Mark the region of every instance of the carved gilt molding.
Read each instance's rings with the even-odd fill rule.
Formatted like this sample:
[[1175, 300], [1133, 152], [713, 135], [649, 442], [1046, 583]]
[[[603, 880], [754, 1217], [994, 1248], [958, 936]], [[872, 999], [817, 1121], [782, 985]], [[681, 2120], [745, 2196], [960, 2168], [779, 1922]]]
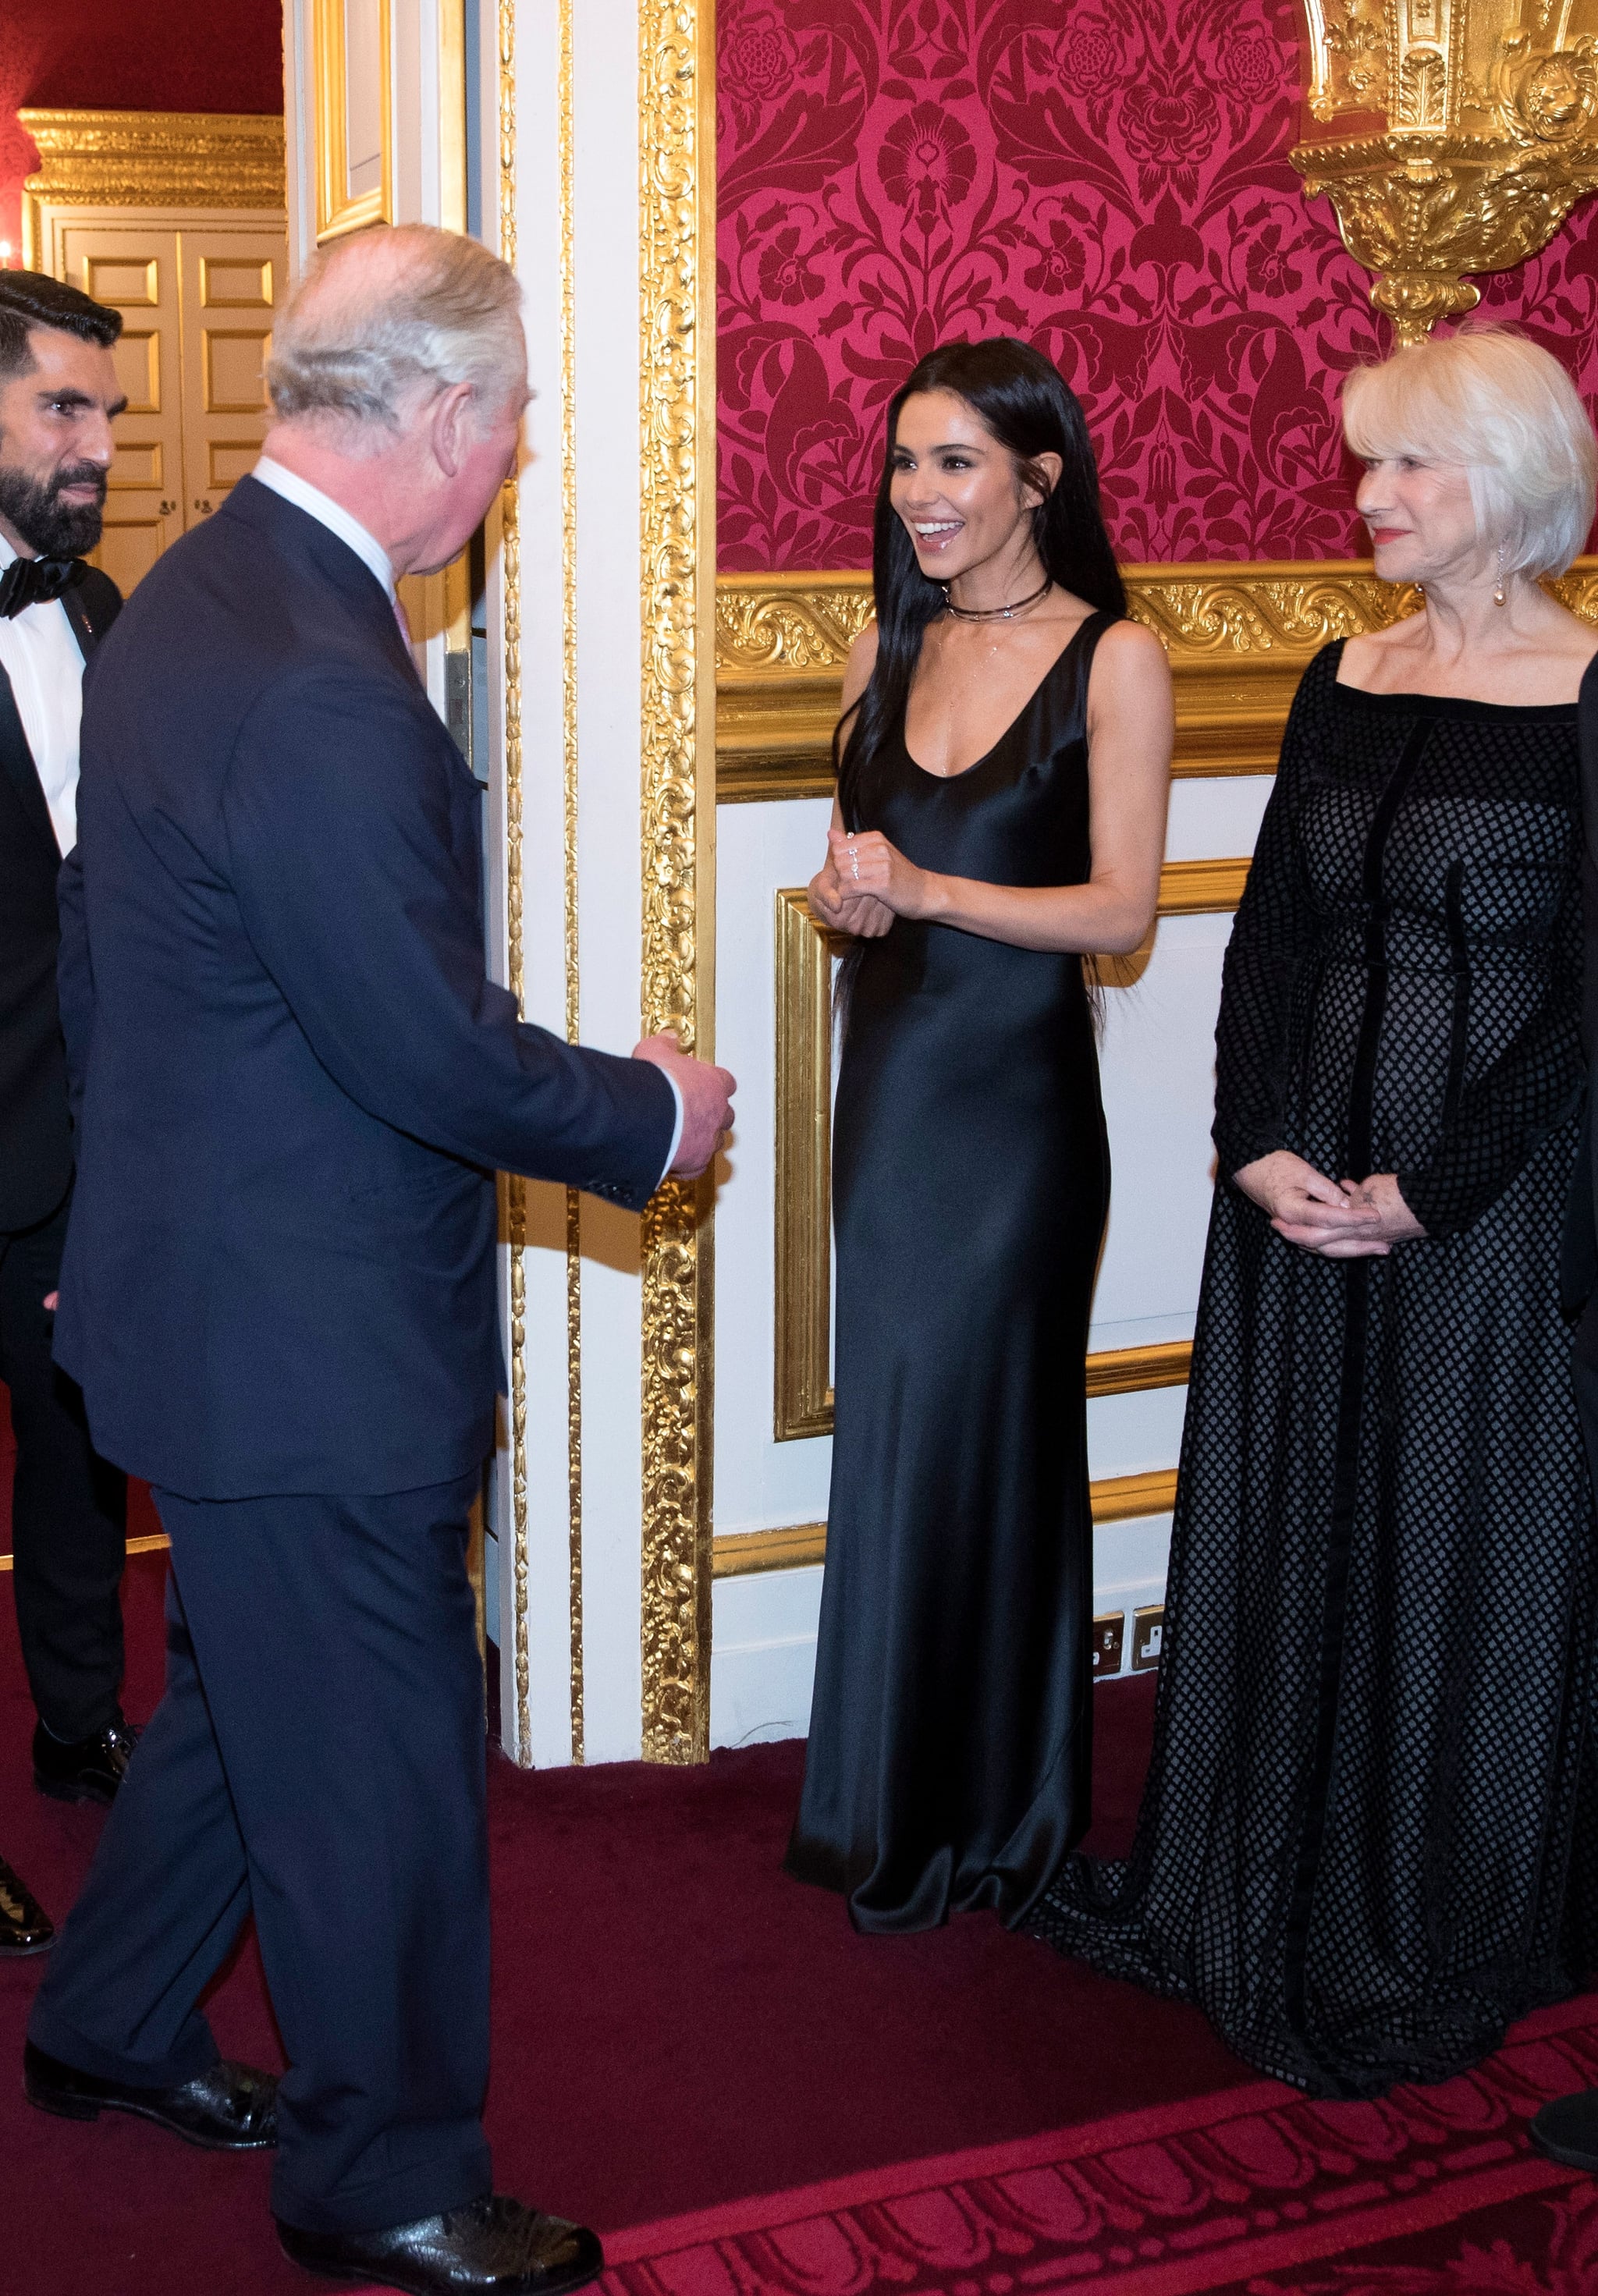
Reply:
[[[564, 1020], [568, 1042], [580, 1039], [578, 819], [577, 414], [575, 191], [576, 144], [575, 0], [559, 0], [557, 83], [560, 276], [562, 761]], [[570, 1701], [571, 1759], [575, 1765], [586, 1759], [583, 1519], [581, 1192], [566, 1190], [567, 1430]]]
[[[526, 1318], [527, 1184], [519, 1175], [503, 1177], [510, 1291], [510, 1451], [512, 1564], [512, 1653], [514, 1682], [512, 1758], [520, 1766], [531, 1767], [529, 1634], [529, 1516], [527, 1437], [528, 1406]], [[511, 481], [502, 492], [501, 549], [504, 588], [504, 643], [507, 980], [520, 1009], [524, 1009], [524, 914], [520, 627], [520, 543], [518, 487]], [[517, 252], [516, 173], [515, 0], [498, 0], [498, 113], [500, 128], [497, 180], [499, 252], [513, 267]]]
[[41, 165], [25, 179], [22, 205], [23, 260], [37, 268], [44, 258], [40, 208], [45, 205], [283, 209], [287, 201], [283, 120], [275, 116], [32, 108], [19, 111], [18, 121], [39, 149]]
[[[717, 1578], [814, 1566], [825, 1562], [827, 1524], [822, 1521], [721, 1536], [713, 1540], [713, 1572]], [[1177, 1472], [1174, 1469], [1101, 1480], [1089, 1485], [1092, 1518], [1094, 1524], [1152, 1516], [1169, 1512], [1174, 1505]]]
[[[642, 844], [643, 1030], [675, 1029], [684, 1049], [709, 1054], [714, 1039], [709, 930], [713, 914], [714, 569], [714, 14], [712, 0], [641, 0], [639, 27], [643, 618], [643, 621]], [[652, 1198], [643, 1226], [643, 1748], [645, 1759], [685, 1763], [709, 1758], [710, 1628], [711, 1206], [709, 1188], [669, 1182]]]
[[[1180, 777], [1273, 773], [1296, 683], [1315, 652], [1330, 641], [1385, 626], [1419, 603], [1414, 590], [1377, 581], [1368, 562], [1273, 562], [1123, 567], [1133, 616], [1159, 634], [1171, 659], [1178, 727], [1173, 772]], [[723, 803], [830, 795], [832, 784], [831, 747], [848, 648], [873, 613], [869, 574], [724, 574], [717, 584], [717, 797]], [[1550, 587], [1575, 611], [1598, 623], [1598, 560], [1583, 559]]]

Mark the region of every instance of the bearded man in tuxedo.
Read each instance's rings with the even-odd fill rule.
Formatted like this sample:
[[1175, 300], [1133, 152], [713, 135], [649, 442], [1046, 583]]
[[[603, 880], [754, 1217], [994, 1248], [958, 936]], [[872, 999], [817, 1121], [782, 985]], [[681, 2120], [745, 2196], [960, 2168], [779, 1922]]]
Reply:
[[[276, 325], [268, 379], [277, 418], [257, 470], [142, 579], [86, 682], [78, 848], [62, 879], [61, 1006], [80, 1123], [79, 1178], [61, 1285], [57, 1352], [82, 1385], [101, 1449], [151, 1481], [171, 1542], [166, 1693], [138, 1748], [32, 2013], [24, 2079], [35, 2104], [78, 2118], [131, 2111], [212, 2147], [277, 2147], [271, 2202], [285, 2253], [312, 2270], [429, 2295], [557, 2296], [602, 2268], [593, 2234], [495, 2194], [480, 2118], [489, 2047], [484, 1702], [464, 1545], [500, 1389], [495, 1169], [566, 1183], [639, 1210], [667, 1174], [705, 1170], [730, 1119], [731, 1078], [655, 1037], [619, 1059], [528, 1027], [484, 969], [479, 791], [424, 694], [396, 606], [395, 577], [454, 559], [515, 466], [528, 390], [519, 288], [509, 268], [472, 240], [421, 226], [363, 233], [322, 251]], [[251, 1911], [290, 2068], [280, 2083], [221, 2059], [199, 1999]]]
[[[124, 404], [112, 351], [121, 317], [65, 283], [29, 272], [0, 271], [0, 1375], [8, 1389], [16, 1455], [12, 1489], [12, 1580], [20, 1645], [37, 1716], [32, 1751], [37, 1784], [60, 1799], [111, 1800], [135, 1743], [119, 1706], [123, 1665], [119, 1587], [125, 1555], [125, 1478], [94, 1454], [78, 1390], [52, 1361], [52, 1312], [73, 1186], [73, 1152], [56, 984], [58, 869], [75, 842], [81, 680], [86, 664], [121, 604], [115, 585], [82, 559], [100, 540], [115, 416]], [[54, 1934], [46, 1915], [16, 1875], [0, 1863], [0, 1956], [42, 1951]]]

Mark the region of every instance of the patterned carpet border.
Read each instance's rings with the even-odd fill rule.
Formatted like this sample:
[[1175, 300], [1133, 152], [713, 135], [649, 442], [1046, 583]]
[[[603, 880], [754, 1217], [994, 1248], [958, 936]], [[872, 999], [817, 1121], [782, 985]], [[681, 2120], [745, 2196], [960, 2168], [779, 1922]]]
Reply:
[[[1509, 2205], [1588, 2182], [1530, 2151], [1525, 2124], [1548, 2097], [1598, 2084], [1598, 1999], [1589, 1996], [1526, 2020], [1502, 2051], [1471, 2073], [1430, 2089], [1407, 2088], [1375, 2103], [1323, 2103], [1269, 2081], [992, 2147], [894, 2166], [607, 2234], [607, 2296], [1040, 2296], [1090, 2283], [1118, 2296], [1192, 2296], [1234, 2288], [1283, 2291], [1296, 2284], [1262, 2277], [1426, 2234]], [[1368, 2284], [1419, 2285], [1411, 2271], [1385, 2266]], [[1525, 2276], [1517, 2256], [1515, 2285], [1534, 2292], [1550, 2283]]]

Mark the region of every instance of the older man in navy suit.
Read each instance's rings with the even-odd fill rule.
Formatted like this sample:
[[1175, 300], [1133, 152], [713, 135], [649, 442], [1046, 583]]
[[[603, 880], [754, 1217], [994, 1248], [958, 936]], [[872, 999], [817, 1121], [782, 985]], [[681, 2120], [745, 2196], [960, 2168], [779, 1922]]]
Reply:
[[[56, 1350], [82, 1389], [98, 1448], [152, 1483], [171, 1541], [168, 1691], [134, 1759], [32, 2014], [25, 2077], [35, 2103], [75, 2117], [131, 2110], [205, 2144], [277, 2147], [272, 2203], [286, 2253], [316, 2270], [406, 2290], [554, 2296], [600, 2268], [593, 2234], [495, 2194], [479, 2115], [488, 2073], [488, 1922], [481, 1687], [463, 1544], [501, 1378], [495, 1292], [496, 1168], [559, 1181], [640, 1209], [666, 1174], [703, 1171], [730, 1117], [731, 1078], [657, 1037], [617, 1059], [527, 1027], [483, 968], [479, 792], [420, 686], [395, 604], [394, 577], [448, 562], [514, 466], [528, 388], [518, 291], [512, 273], [475, 242], [418, 226], [343, 242], [318, 259], [278, 327], [269, 379], [278, 418], [255, 475], [146, 576], [95, 658], [86, 692], [78, 851], [62, 883], [61, 1008], [79, 1119], [78, 1180], [61, 1283]], [[280, 2084], [221, 2060], [198, 2000], [251, 1911], [291, 2068]]]

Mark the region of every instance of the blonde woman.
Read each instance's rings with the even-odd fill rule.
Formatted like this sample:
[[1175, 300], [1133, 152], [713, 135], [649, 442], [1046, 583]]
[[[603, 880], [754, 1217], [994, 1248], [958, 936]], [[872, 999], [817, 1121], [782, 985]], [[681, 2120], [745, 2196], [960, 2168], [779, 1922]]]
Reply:
[[1581, 548], [1593, 517], [1596, 450], [1582, 403], [1555, 360], [1527, 340], [1487, 330], [1423, 343], [1348, 380], [1343, 413], [1379, 576], [1423, 586], [1422, 610], [1390, 628], [1327, 645], [1303, 677], [1225, 967], [1217, 1040], [1217, 1172], [1174, 1526], [1156, 1748], [1130, 1862], [1070, 1861], [1032, 1923], [1059, 1949], [1201, 2006], [1240, 2056], [1319, 2095], [1359, 2096], [1455, 2074], [1495, 2047], [1512, 2019], [1575, 1989], [1593, 1960], [1593, 1895], [1574, 1873], [1587, 1820], [1595, 1543], [1557, 1274], [1583, 1080], [1578, 690], [1598, 639], [1538, 586]]

